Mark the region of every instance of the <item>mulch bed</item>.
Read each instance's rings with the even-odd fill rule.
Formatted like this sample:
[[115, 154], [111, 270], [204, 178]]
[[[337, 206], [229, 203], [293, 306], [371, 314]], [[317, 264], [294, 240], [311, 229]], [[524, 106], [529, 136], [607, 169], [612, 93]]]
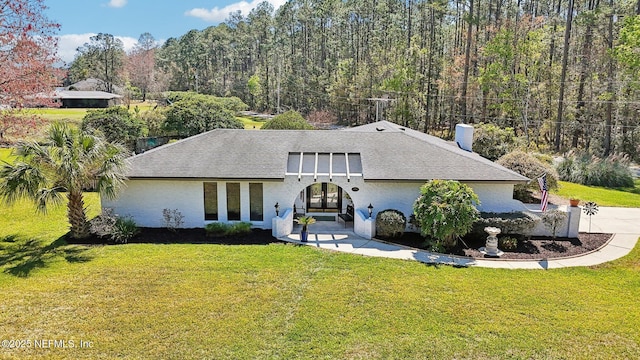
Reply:
[[[597, 249], [603, 245], [611, 238], [612, 234], [590, 233], [580, 233], [578, 238], [557, 238], [554, 242], [551, 238], [535, 237], [529, 239], [523, 238], [519, 239], [517, 248], [512, 250], [500, 249], [505, 252], [501, 259], [550, 259], [578, 255]], [[270, 230], [252, 229], [251, 233], [245, 236], [229, 237], [208, 237], [203, 229], [180, 229], [174, 232], [164, 228], [141, 228], [139, 234], [129, 241], [129, 243], [178, 244], [212, 244], [235, 245], [264, 245], [283, 242], [273, 237]], [[477, 249], [485, 245], [486, 237], [482, 237], [470, 235], [463, 238], [458, 247], [451, 252], [452, 254], [477, 258], [485, 258], [484, 254], [480, 253]], [[402, 237], [382, 240], [415, 248], [428, 250], [423, 237], [417, 233], [405, 233]], [[70, 238], [66, 239], [68, 243], [93, 245], [102, 244], [112, 244], [106, 239], [94, 237], [78, 242]]]
[[[265, 245], [273, 243], [285, 243], [272, 236], [271, 230], [253, 229], [250, 234], [244, 236], [228, 237], [208, 237], [203, 229], [179, 229], [173, 232], [165, 228], [140, 228], [140, 232], [128, 242], [132, 243], [174, 244], [213, 244], [236, 245]], [[78, 242], [68, 238], [67, 243], [84, 244], [113, 244], [106, 239], [95, 237]]]
[[[505, 252], [500, 258], [507, 259], [537, 260], [559, 258], [583, 254], [597, 249], [603, 245], [611, 238], [612, 234], [592, 233], [579, 233], [578, 238], [556, 238], [555, 241], [551, 238], [543, 237], [519, 238], [517, 248], [510, 250], [499, 248]], [[459, 242], [459, 246], [451, 251], [452, 254], [477, 258], [488, 258], [476, 249], [485, 246], [486, 237], [474, 236], [466, 236], [463, 240]], [[402, 237], [391, 239], [383, 239], [386, 241], [416, 248], [424, 249], [428, 250], [423, 237], [417, 233], [405, 233]]]

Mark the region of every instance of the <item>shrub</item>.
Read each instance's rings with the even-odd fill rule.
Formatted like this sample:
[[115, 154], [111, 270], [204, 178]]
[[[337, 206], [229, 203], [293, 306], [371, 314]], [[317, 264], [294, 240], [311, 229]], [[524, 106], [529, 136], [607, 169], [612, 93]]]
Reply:
[[474, 222], [472, 232], [481, 235], [485, 233], [484, 230], [485, 227], [495, 227], [500, 228], [502, 234], [515, 234], [528, 236], [540, 220], [528, 213], [520, 212], [512, 212], [510, 213], [481, 213], [479, 218]]
[[166, 119], [165, 108], [154, 108], [146, 111], [142, 111], [139, 116], [141, 120], [145, 124], [148, 131], [147, 136], [160, 136], [165, 135], [165, 129], [164, 124]]
[[586, 185], [609, 187], [634, 187], [633, 176], [629, 167], [630, 159], [625, 155], [611, 155], [606, 158], [601, 158], [584, 153], [570, 153], [557, 165], [557, 170], [561, 180]]
[[268, 121], [263, 125], [261, 129], [272, 130], [288, 129], [289, 130], [311, 130], [315, 128], [307, 122], [298, 112], [291, 110], [281, 114], [277, 115], [272, 119]]
[[169, 209], [165, 208], [163, 211], [163, 221], [166, 228], [171, 231], [176, 232], [176, 229], [181, 228], [184, 223], [184, 217], [182, 213], [177, 209]]
[[90, 221], [90, 232], [95, 235], [101, 238], [107, 238], [112, 233], [116, 223], [117, 217], [112, 209], [108, 208], [104, 208], [102, 213]]
[[552, 233], [552, 237], [554, 240], [557, 236], [557, 232], [562, 225], [567, 215], [566, 213], [558, 209], [548, 211], [544, 212], [541, 217], [544, 224]]
[[251, 228], [252, 224], [248, 222], [239, 222], [231, 224], [215, 222], [205, 225], [205, 231], [208, 237], [232, 237], [243, 236], [251, 233]]
[[449, 249], [456, 246], [458, 237], [463, 236], [471, 230], [473, 222], [478, 218], [478, 211], [474, 205], [480, 202], [477, 196], [469, 186], [452, 180], [431, 180], [420, 188], [421, 194], [414, 203], [414, 211], [417, 221], [420, 226], [422, 235], [431, 237], [442, 246]]
[[248, 222], [236, 222], [238, 223], [233, 223], [228, 230], [226, 234], [226, 236], [241, 236], [246, 235], [251, 233], [251, 228], [252, 224]]
[[551, 165], [541, 161], [533, 155], [520, 151], [514, 151], [500, 158], [497, 163], [532, 180], [527, 184], [518, 184], [514, 186], [514, 197], [524, 202], [530, 202], [532, 197], [530, 192], [539, 190], [537, 178], [547, 173], [547, 185], [549, 190], [558, 188], [558, 175], [555, 170]]
[[215, 223], [210, 223], [205, 226], [205, 231], [207, 235], [207, 236], [216, 237], [220, 237], [225, 236], [225, 235], [230, 227], [230, 225], [225, 223], [213, 222]]
[[112, 209], [104, 209], [102, 213], [90, 221], [90, 229], [91, 233], [101, 238], [108, 239], [116, 243], [126, 243], [133, 237], [138, 234], [139, 230], [134, 220], [130, 217], [119, 218]]
[[505, 250], [513, 250], [517, 248], [518, 241], [515, 237], [503, 237], [499, 238], [499, 247]]
[[246, 110], [248, 109], [248, 105], [243, 102], [240, 98], [236, 97], [220, 97], [192, 92], [182, 91], [169, 92], [166, 98], [167, 98], [169, 104], [184, 100], [209, 101], [217, 103], [222, 107], [231, 111], [236, 112]]
[[379, 212], [376, 217], [376, 233], [380, 236], [389, 238], [401, 236], [404, 232], [406, 227], [406, 218], [403, 213], [397, 210], [392, 209], [388, 209]]
[[139, 230], [135, 221], [130, 217], [126, 217], [124, 218], [118, 218], [115, 225], [111, 238], [115, 243], [122, 243], [120, 244], [128, 243], [129, 240], [138, 234]]
[[168, 135], [190, 136], [211, 130], [221, 128], [240, 129], [244, 128], [244, 124], [235, 118], [233, 112], [225, 106], [223, 102], [216, 98], [211, 96], [198, 94], [189, 94], [176, 97], [179, 99], [171, 104], [166, 111], [165, 130]]
[[484, 157], [493, 161], [498, 159], [506, 154], [514, 147], [516, 139], [514, 132], [512, 128], [507, 128], [503, 129], [492, 124], [486, 124], [482, 123], [474, 126], [473, 143], [473, 147], [475, 152]]
[[105, 109], [89, 110], [82, 120], [82, 130], [90, 132], [99, 131], [102, 133], [107, 141], [119, 143], [125, 145], [132, 150], [136, 139], [143, 136], [145, 132], [144, 123], [131, 114], [125, 107], [119, 106]]

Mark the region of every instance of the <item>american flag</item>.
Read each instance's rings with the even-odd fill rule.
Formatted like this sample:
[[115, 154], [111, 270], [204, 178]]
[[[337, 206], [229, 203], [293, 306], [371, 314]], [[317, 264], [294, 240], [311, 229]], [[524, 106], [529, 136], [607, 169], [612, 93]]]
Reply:
[[546, 177], [546, 173], [537, 179], [541, 192], [541, 211], [544, 212], [546, 211], [548, 202], [548, 190]]

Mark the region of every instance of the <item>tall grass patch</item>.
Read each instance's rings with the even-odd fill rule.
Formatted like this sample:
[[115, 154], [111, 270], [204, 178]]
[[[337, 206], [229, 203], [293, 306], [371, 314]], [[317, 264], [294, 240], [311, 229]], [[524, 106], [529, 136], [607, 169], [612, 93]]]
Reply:
[[584, 153], [572, 153], [563, 159], [557, 166], [558, 173], [561, 180], [586, 185], [609, 187], [634, 187], [633, 177], [629, 167], [630, 161], [627, 155], [611, 155], [605, 158], [601, 158]]

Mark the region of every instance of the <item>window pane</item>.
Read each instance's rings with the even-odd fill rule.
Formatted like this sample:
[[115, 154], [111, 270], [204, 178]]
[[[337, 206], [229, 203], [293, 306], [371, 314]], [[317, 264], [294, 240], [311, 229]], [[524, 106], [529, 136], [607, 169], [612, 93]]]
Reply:
[[289, 153], [288, 161], [287, 166], [287, 172], [290, 173], [298, 173], [299, 169], [300, 153]]
[[340, 201], [340, 197], [339, 195], [341, 194], [340, 189], [336, 184], [330, 183], [325, 183], [327, 188], [326, 195], [326, 208], [329, 209], [337, 209]]
[[318, 209], [322, 209], [322, 202], [323, 194], [322, 183], [315, 183], [308, 187], [308, 208]]
[[250, 221], [263, 221], [263, 183], [249, 183], [250, 208]]
[[332, 169], [334, 174], [338, 173], [339, 174], [346, 174], [346, 163], [345, 154], [343, 153], [334, 153], [333, 156], [333, 169]]
[[235, 220], [240, 221], [240, 183], [226, 183], [227, 199], [227, 212], [228, 220], [233, 221]]
[[318, 173], [324, 174], [328, 174], [330, 169], [329, 170], [329, 165], [330, 155], [327, 153], [323, 154], [319, 154], [318, 157]]
[[309, 174], [313, 174], [315, 170], [315, 153], [304, 153], [303, 158], [303, 163], [302, 172], [305, 173]]
[[217, 183], [213, 182], [204, 182], [204, 200], [205, 220], [218, 220], [218, 212], [217, 189]]
[[351, 173], [362, 173], [362, 167], [360, 154], [354, 153], [350, 153], [349, 155], [348, 153], [349, 165], [349, 169]]

